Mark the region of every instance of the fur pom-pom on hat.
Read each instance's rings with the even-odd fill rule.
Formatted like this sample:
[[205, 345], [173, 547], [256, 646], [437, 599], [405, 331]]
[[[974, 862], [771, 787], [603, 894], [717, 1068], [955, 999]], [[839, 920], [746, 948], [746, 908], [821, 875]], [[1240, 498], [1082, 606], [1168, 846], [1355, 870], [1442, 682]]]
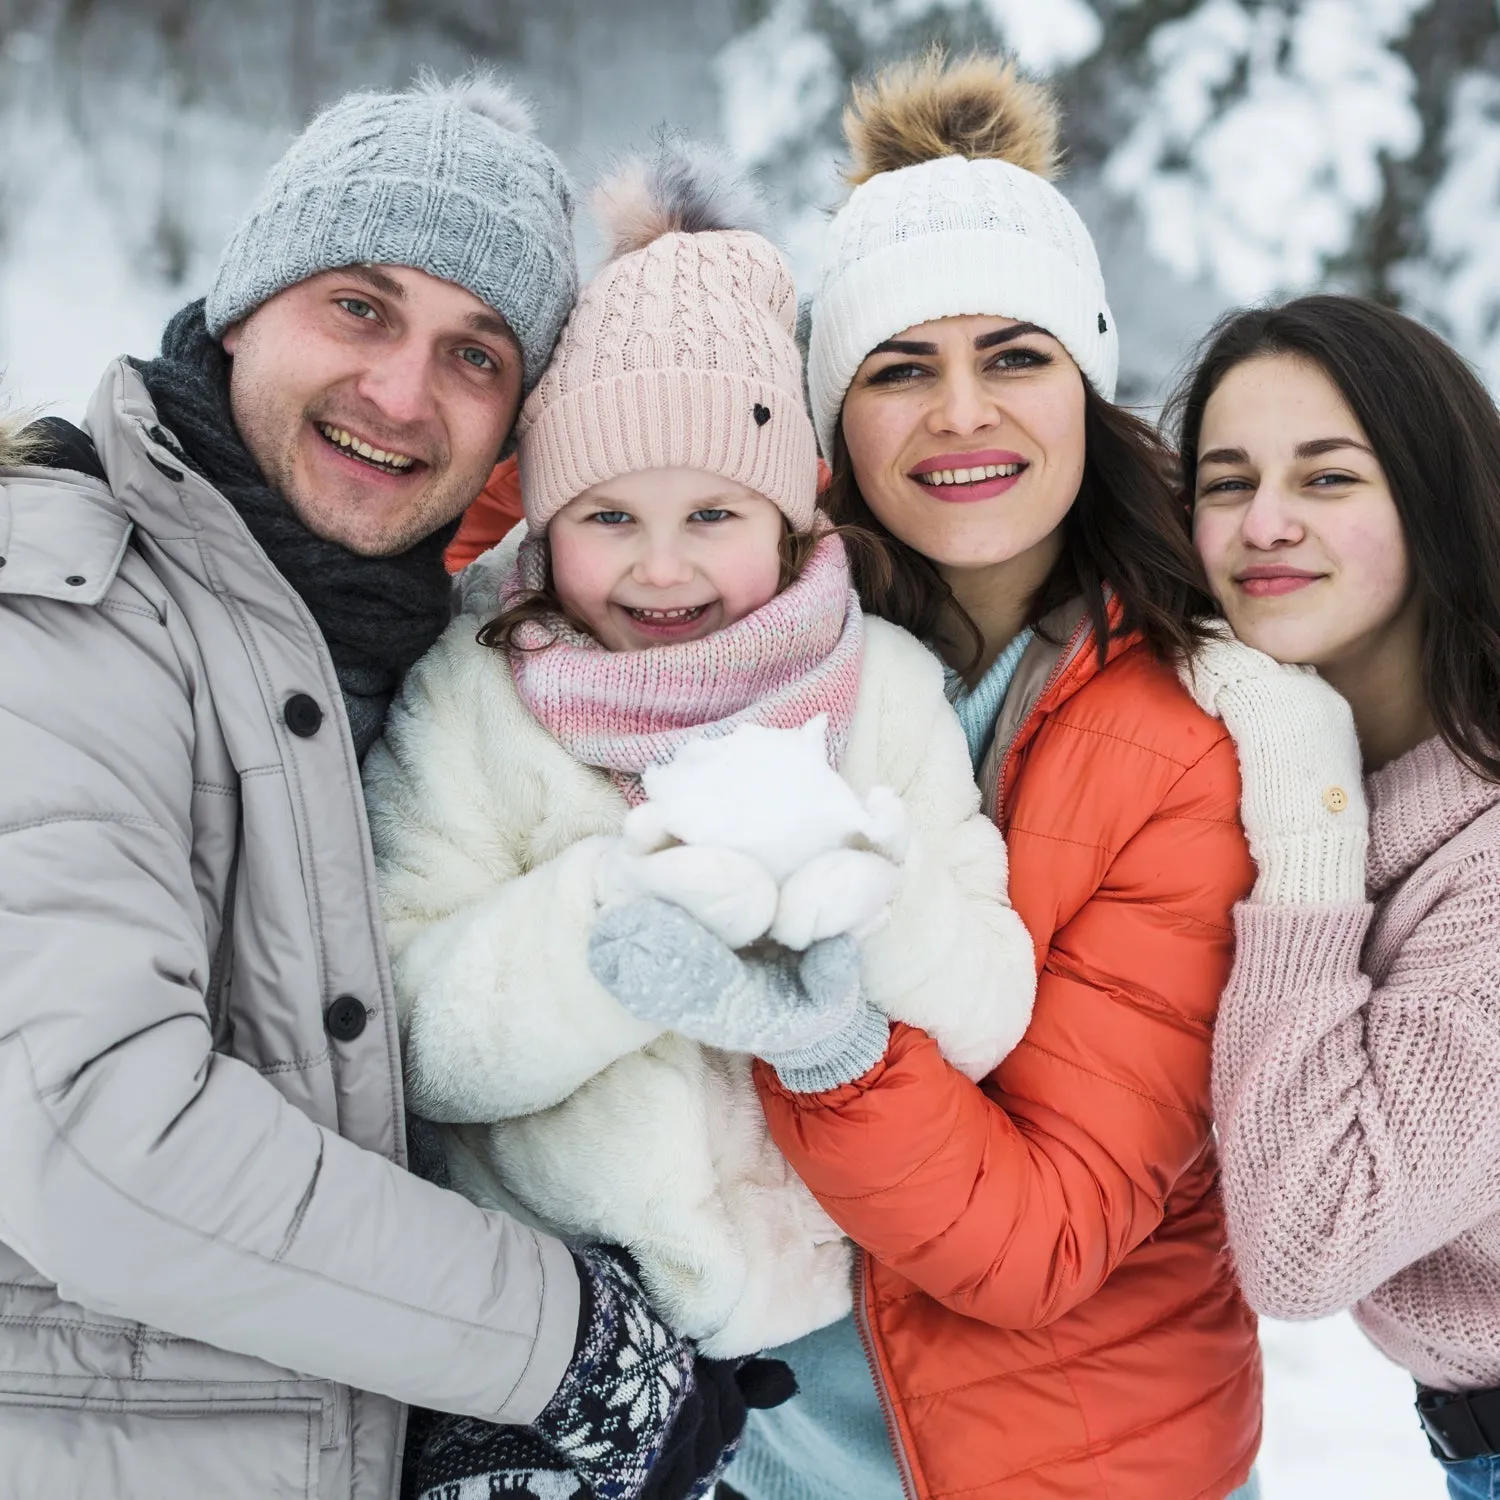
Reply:
[[666, 135], [651, 155], [621, 163], [595, 195], [595, 205], [613, 243], [610, 257], [583, 290], [549, 368], [523, 408], [518, 428], [523, 505], [530, 528], [540, 532], [573, 497], [620, 474], [656, 468], [688, 467], [723, 476], [769, 498], [798, 532], [811, 528], [816, 507], [816, 443], [802, 397], [801, 358], [793, 335], [797, 298], [789, 267], [774, 245], [754, 227], [764, 214], [760, 196], [742, 170], [718, 151]]
[[1020, 75], [1014, 60], [977, 52], [953, 62], [939, 46], [921, 56], [892, 65], [866, 84], [856, 85], [842, 120], [852, 159], [846, 176], [851, 185], [862, 184], [875, 175], [954, 155], [974, 160], [1002, 160], [1050, 181], [1060, 165], [1058, 108], [1047, 88]]
[[534, 133], [531, 111], [523, 99], [492, 71], [480, 67], [449, 81], [426, 70], [402, 92], [351, 92], [320, 111], [271, 169], [256, 203], [229, 238], [206, 300], [206, 324], [214, 338], [286, 288], [324, 271], [359, 263], [410, 267], [463, 288], [503, 316], [520, 343], [525, 388], [538, 381], [576, 296], [578, 278], [571, 223], [574, 193], [562, 164]]
[[677, 138], [663, 138], [652, 155], [632, 157], [620, 162], [592, 194], [592, 208], [610, 238], [612, 260], [641, 249], [667, 234], [742, 230], [765, 235], [768, 217], [760, 191], [748, 174], [722, 150]]
[[17, 466], [27, 462], [34, 451], [35, 445], [25, 432], [25, 419], [19, 416], [0, 414], [0, 469]]
[[954, 62], [937, 48], [885, 70], [855, 93], [845, 117], [853, 192], [830, 224], [809, 341], [807, 386], [824, 455], [830, 455], [846, 392], [869, 351], [906, 329], [946, 317], [985, 315], [1032, 322], [1058, 339], [1099, 394], [1112, 400], [1118, 371], [1118, 340], [1095, 247], [1078, 212], [1049, 179], [1059, 167], [1059, 110], [1045, 88], [1022, 77], [1009, 59], [976, 53]]
[[412, 86], [412, 93], [453, 101], [490, 120], [502, 128], [520, 135], [534, 135], [536, 127], [533, 109], [529, 101], [516, 92], [514, 88], [489, 68], [477, 67], [467, 74], [451, 80], [444, 79], [429, 67], [423, 67]]

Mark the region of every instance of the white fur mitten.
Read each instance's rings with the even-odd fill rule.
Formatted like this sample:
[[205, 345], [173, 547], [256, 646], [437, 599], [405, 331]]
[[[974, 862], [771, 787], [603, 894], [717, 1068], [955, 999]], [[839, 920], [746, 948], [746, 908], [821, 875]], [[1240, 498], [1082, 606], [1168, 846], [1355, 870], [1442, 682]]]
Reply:
[[1365, 877], [1368, 825], [1360, 752], [1349, 703], [1309, 668], [1285, 665], [1237, 641], [1225, 626], [1178, 670], [1183, 684], [1204, 711], [1222, 720], [1238, 751], [1242, 781], [1241, 816], [1258, 875], [1251, 899], [1262, 903], [1322, 905], [1362, 903], [1366, 898]]
[[818, 941], [845, 933], [858, 940], [876, 929], [887, 915], [900, 884], [901, 871], [893, 861], [871, 851], [841, 848], [814, 857], [782, 883], [770, 932], [771, 939], [792, 950], [803, 951]]
[[778, 912], [778, 888], [769, 871], [756, 858], [734, 849], [712, 845], [676, 845], [647, 853], [637, 852], [628, 837], [603, 856], [599, 866], [596, 890], [601, 907], [619, 905], [641, 896], [653, 896], [684, 909], [730, 948], [738, 949], [765, 936]]
[[647, 799], [628, 813], [619, 852], [607, 858], [600, 874], [600, 901], [607, 906], [647, 894], [680, 906], [733, 949], [767, 936], [799, 952], [819, 941], [846, 933], [861, 938], [879, 927], [897, 893], [910, 837], [910, 816], [900, 797], [888, 788], [874, 787], [863, 799], [827, 762], [827, 716], [819, 715], [795, 730], [745, 724], [723, 738], [691, 740], [670, 763], [648, 769], [642, 777]]

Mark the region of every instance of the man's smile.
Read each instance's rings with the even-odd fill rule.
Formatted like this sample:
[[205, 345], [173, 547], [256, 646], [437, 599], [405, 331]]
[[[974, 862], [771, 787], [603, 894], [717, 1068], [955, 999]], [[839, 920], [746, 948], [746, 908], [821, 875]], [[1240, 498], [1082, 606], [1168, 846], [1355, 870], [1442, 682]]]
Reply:
[[313, 425], [328, 443], [348, 456], [357, 458], [370, 466], [388, 473], [407, 473], [417, 465], [418, 460], [411, 456], [378, 448], [351, 434], [347, 430], [329, 423], [319, 421]]

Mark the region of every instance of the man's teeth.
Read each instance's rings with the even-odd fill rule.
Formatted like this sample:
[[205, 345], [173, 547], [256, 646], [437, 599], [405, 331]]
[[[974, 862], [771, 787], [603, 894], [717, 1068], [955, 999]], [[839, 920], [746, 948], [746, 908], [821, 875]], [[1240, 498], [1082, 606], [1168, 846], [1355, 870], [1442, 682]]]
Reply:
[[1013, 463], [937, 471], [915, 476], [919, 482], [929, 485], [945, 485], [974, 483], [998, 477], [1010, 477], [1020, 473], [1024, 466], [1020, 463]]
[[321, 434], [331, 442], [350, 451], [371, 462], [398, 470], [409, 470], [416, 461], [409, 456], [376, 448], [356, 438], [345, 430], [325, 424], [318, 424]]

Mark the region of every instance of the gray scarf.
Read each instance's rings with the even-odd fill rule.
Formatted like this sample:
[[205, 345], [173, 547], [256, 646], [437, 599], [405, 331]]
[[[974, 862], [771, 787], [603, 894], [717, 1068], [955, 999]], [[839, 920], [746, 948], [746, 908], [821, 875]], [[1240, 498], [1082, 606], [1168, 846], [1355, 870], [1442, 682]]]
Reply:
[[356, 750], [361, 760], [382, 731], [387, 708], [405, 673], [436, 640], [451, 618], [451, 587], [442, 556], [458, 525], [455, 521], [399, 556], [366, 558], [312, 534], [265, 481], [234, 426], [229, 397], [230, 358], [207, 330], [201, 298], [175, 315], [164, 333], [160, 358], [136, 362], [164, 426], [174, 435], [186, 462], [214, 486], [235, 509], [276, 568], [307, 605], [328, 646], [340, 684]]

